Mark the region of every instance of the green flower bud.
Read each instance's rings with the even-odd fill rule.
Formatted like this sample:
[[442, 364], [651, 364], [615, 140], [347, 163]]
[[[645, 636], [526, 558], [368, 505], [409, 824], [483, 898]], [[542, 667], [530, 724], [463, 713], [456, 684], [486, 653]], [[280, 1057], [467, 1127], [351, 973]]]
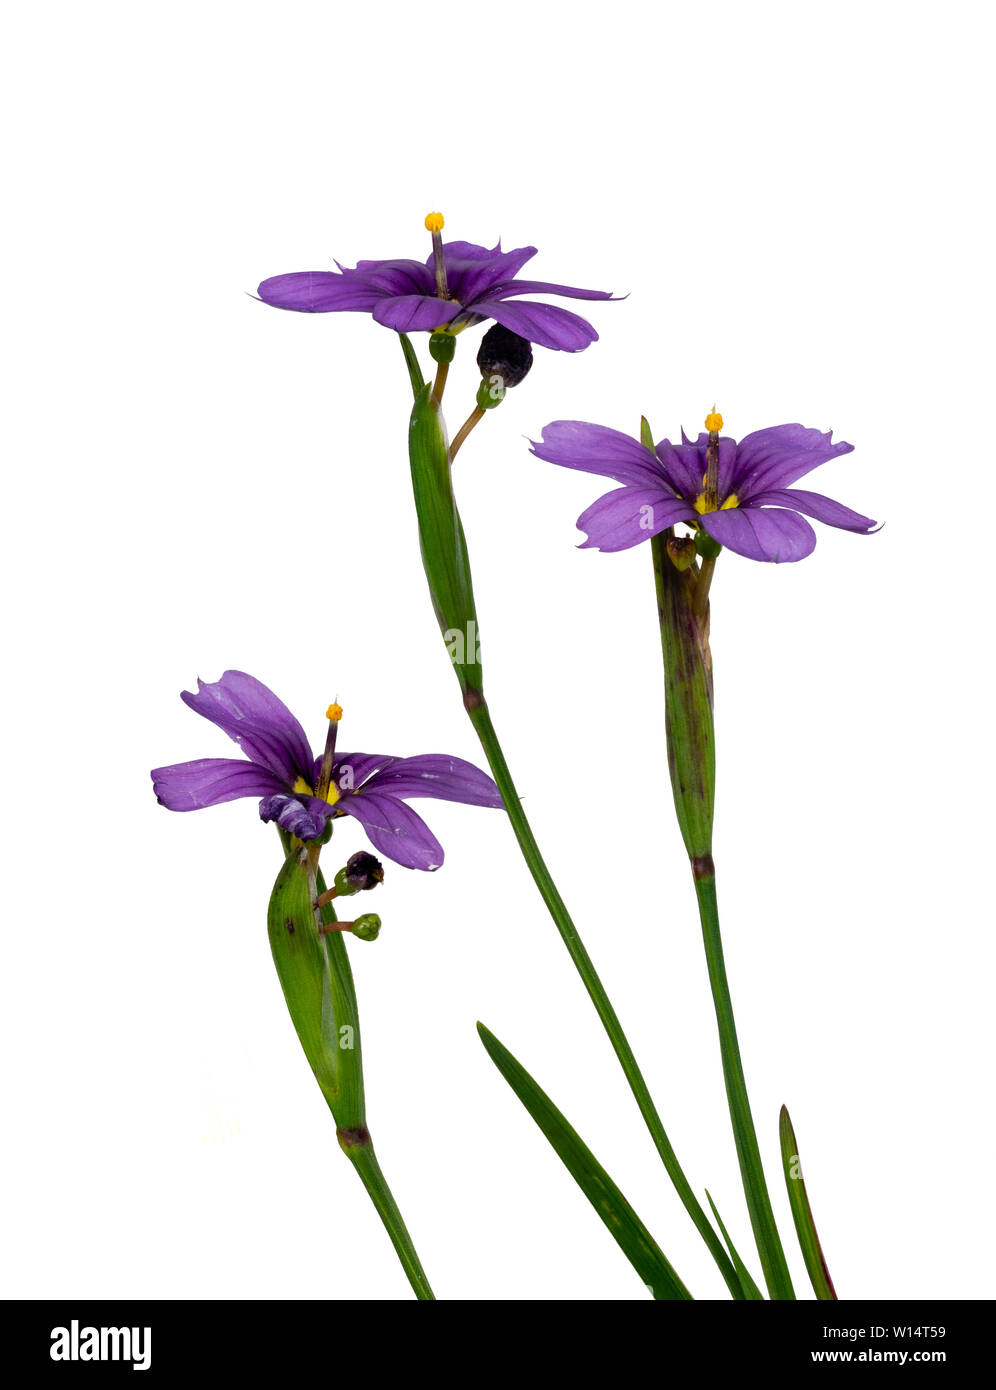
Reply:
[[452, 362], [455, 356], [456, 346], [456, 335], [445, 331], [431, 333], [429, 344], [430, 354], [434, 361], [441, 364], [448, 364]]
[[695, 535], [695, 544], [698, 554], [705, 559], [717, 559], [722, 549], [721, 544], [713, 539], [705, 530], [700, 528]]
[[372, 941], [377, 939], [381, 928], [381, 920], [378, 914], [371, 913], [361, 915], [352, 924], [350, 929], [353, 934], [363, 941]]

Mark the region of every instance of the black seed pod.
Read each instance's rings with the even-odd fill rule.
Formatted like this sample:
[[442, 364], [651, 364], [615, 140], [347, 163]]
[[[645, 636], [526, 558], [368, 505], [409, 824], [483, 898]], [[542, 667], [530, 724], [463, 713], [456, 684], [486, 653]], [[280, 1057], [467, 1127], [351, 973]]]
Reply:
[[529, 372], [533, 361], [531, 345], [528, 340], [496, 323], [484, 336], [476, 360], [484, 380], [494, 377], [500, 378], [500, 389], [505, 390], [517, 386]]

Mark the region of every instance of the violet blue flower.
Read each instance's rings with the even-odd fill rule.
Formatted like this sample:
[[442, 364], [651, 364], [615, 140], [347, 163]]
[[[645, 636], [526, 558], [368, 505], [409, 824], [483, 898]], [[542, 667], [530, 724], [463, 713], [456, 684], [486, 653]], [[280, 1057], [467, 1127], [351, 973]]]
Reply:
[[[868, 534], [877, 523], [820, 494], [789, 486], [829, 459], [853, 451], [849, 442], [831, 443], [831, 435], [793, 423], [759, 430], [738, 441], [719, 435], [723, 417], [715, 415], [705, 422], [713, 432], [700, 434], [694, 443], [683, 434], [679, 446], [662, 439], [654, 450], [617, 430], [578, 421], [556, 421], [544, 427], [542, 441], [531, 443], [534, 455], [557, 465], [614, 478], [623, 485], [600, 498], [578, 518], [578, 527], [589, 535], [581, 548], [596, 547], [606, 552], [627, 549], [681, 521], [703, 528], [716, 542], [750, 559], [777, 562], [798, 561], [813, 552], [816, 534], [801, 513], [832, 526]], [[714, 477], [709, 480], [710, 445], [713, 449]]]
[[267, 304], [289, 310], [314, 313], [344, 311], [371, 313], [376, 321], [399, 332], [448, 330], [451, 334], [489, 318], [529, 341], [551, 349], [573, 352], [582, 350], [599, 337], [589, 322], [562, 307], [534, 302], [509, 302], [523, 294], [550, 294], [585, 300], [612, 300], [609, 292], [581, 289], [550, 282], [516, 279], [520, 270], [537, 252], [533, 246], [502, 252], [500, 241], [492, 250], [464, 241], [441, 242], [442, 215], [430, 213], [425, 223], [433, 238], [433, 254], [424, 262], [408, 259], [359, 261], [354, 268], [289, 273], [265, 279], [258, 287], [258, 297]]
[[174, 811], [190, 811], [244, 797], [260, 797], [259, 816], [305, 841], [321, 837], [330, 818], [350, 815], [362, 824], [373, 846], [402, 866], [432, 871], [443, 863], [444, 851], [423, 820], [405, 804], [408, 799], [427, 797], [501, 809], [503, 803], [492, 779], [473, 765], [458, 758], [435, 754], [404, 758], [362, 753], [335, 753], [336, 730], [342, 711], [338, 705], [329, 706], [329, 732], [323, 757], [315, 758], [300, 723], [265, 685], [243, 672], [229, 670], [215, 683], [198, 682], [198, 693], [182, 692], [184, 703], [224, 730], [248, 755], [249, 761], [220, 758], [203, 759], [155, 769], [151, 774], [159, 803]]

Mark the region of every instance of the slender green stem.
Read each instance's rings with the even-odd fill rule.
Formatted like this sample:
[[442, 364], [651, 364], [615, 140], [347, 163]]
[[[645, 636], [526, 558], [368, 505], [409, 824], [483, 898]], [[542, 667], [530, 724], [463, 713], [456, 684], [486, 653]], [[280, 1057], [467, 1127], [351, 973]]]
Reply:
[[449, 449], [449, 458], [451, 465], [460, 448], [470, 433], [483, 418], [486, 412], [478, 406], [475, 409], [459, 429]]
[[708, 598], [716, 563], [714, 558], [705, 557], [702, 561], [695, 585], [693, 601], [693, 609], [697, 617], [701, 619], [706, 613], [708, 606]]
[[435, 1298], [399, 1209], [378, 1162], [368, 1132], [363, 1130], [346, 1135], [341, 1130], [339, 1136], [341, 1145], [353, 1164], [391, 1240], [405, 1273], [418, 1300], [429, 1301]]
[[689, 1184], [678, 1161], [627, 1038], [577, 930], [545, 864], [520, 801], [483, 696], [467, 702], [470, 717], [485, 752], [521, 850], [528, 867], [605, 1029], [660, 1157], [685, 1208], [713, 1256], [731, 1292], [737, 1300], [745, 1297], [734, 1267]]
[[796, 1298], [774, 1218], [763, 1170], [741, 1059], [720, 931], [714, 874], [698, 864], [694, 875], [710, 982], [716, 1012], [725, 1082], [736, 1147], [748, 1209], [767, 1287], [772, 1299], [789, 1300]]
[[432, 396], [437, 405], [441, 403], [449, 371], [449, 363], [443, 362], [437, 363], [437, 368], [432, 390]]

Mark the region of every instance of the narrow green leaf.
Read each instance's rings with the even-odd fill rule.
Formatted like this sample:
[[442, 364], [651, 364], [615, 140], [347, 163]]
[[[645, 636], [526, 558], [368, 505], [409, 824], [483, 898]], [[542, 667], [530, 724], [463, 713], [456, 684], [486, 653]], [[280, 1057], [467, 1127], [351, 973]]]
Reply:
[[796, 1137], [787, 1108], [783, 1105], [780, 1112], [779, 1125], [781, 1151], [787, 1189], [794, 1222], [807, 1271], [817, 1299], [825, 1301], [838, 1301], [826, 1262], [815, 1225], [801, 1168]]
[[400, 332], [399, 337], [409, 373], [413, 391], [413, 395], [417, 398], [425, 383], [419, 362], [413, 346], [408, 336]]
[[764, 1297], [738, 1253], [717, 1210], [710, 1193], [706, 1189], [706, 1195], [714, 1217], [719, 1227], [733, 1262], [742, 1286], [745, 1291], [745, 1297], [747, 1301], [764, 1301]]
[[556, 1106], [520, 1064], [483, 1024], [477, 1023], [478, 1031], [489, 1056], [557, 1153], [643, 1282], [651, 1291], [655, 1300], [684, 1301], [692, 1297], [630, 1204]]
[[447, 442], [441, 415], [428, 386], [423, 386], [416, 399], [410, 422], [409, 445], [412, 482], [423, 563], [436, 616], [467, 702], [468, 692], [481, 695], [482, 674], [478, 651], [478, 629], [468, 550], [453, 491]]

